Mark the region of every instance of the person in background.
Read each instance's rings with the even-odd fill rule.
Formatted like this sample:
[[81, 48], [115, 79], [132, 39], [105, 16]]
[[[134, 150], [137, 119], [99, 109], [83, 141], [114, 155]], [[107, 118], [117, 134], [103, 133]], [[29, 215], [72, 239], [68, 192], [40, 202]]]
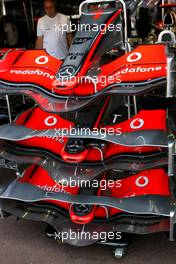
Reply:
[[7, 47], [14, 48], [12, 47], [17, 47], [18, 39], [18, 33], [17, 29], [15, 25], [12, 21], [9, 15], [7, 15], [2, 17], [2, 22], [4, 34], [4, 43], [5, 41], [4, 45]]
[[66, 56], [68, 52], [68, 48], [70, 47], [72, 40], [72, 35], [70, 27], [70, 22], [68, 18], [64, 15], [56, 12], [55, 0], [44, 0], [44, 7], [46, 15], [45, 15], [38, 20], [37, 27], [37, 38], [35, 46], [36, 49], [46, 49], [46, 50], [50, 55], [62, 60], [65, 59]]

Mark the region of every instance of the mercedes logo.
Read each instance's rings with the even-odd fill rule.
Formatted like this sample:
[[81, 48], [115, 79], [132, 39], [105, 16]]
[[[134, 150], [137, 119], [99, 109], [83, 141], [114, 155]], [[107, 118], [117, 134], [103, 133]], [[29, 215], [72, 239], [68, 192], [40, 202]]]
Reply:
[[59, 72], [58, 71], [58, 75], [59, 79], [61, 77], [71, 77], [75, 72], [75, 68], [71, 66], [66, 66], [62, 68], [61, 68]]
[[83, 204], [77, 204], [79, 205], [75, 205], [74, 208], [75, 213], [80, 214], [86, 214], [90, 212], [90, 209], [93, 207], [91, 205]]

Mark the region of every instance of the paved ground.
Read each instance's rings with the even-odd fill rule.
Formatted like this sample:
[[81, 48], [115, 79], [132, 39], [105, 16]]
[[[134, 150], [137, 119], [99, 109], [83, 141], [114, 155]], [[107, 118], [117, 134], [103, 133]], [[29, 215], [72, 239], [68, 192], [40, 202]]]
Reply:
[[[115, 259], [111, 248], [99, 245], [83, 248], [77, 248], [64, 244], [59, 244], [53, 240], [46, 238], [44, 234], [45, 224], [36, 222], [21, 220], [17, 221], [15, 217], [11, 217], [6, 219], [0, 220], [0, 264], [44, 264], [50, 264], [67, 263], [72, 264], [83, 263], [87, 264], [94, 263], [98, 264], [101, 263], [116, 263], [118, 262], [124, 264], [160, 264], [158, 263], [167, 264], [176, 264], [176, 242], [169, 242], [164, 234], [158, 234], [147, 236], [136, 236], [128, 249], [127, 255], [121, 260], [117, 260]], [[0, 175], [2, 175], [2, 171], [0, 169]]]
[[116, 260], [113, 256], [111, 248], [98, 245], [84, 248], [77, 248], [64, 244], [64, 245], [56, 243], [54, 240], [47, 239], [43, 233], [46, 224], [27, 221], [16, 221], [16, 219], [12, 217], [5, 220], [1, 220], [0, 225], [0, 264], [36, 264], [40, 263], [45, 264], [72, 263], [72, 264], [83, 263], [89, 264], [92, 263], [116, 263], [117, 261], [123, 264], [142, 264], [144, 263], [157, 264], [161, 263], [166, 264], [175, 264], [176, 258], [176, 242], [168, 242], [164, 234], [160, 234], [142, 237], [144, 236], [136, 237], [128, 249], [127, 254], [122, 260]]

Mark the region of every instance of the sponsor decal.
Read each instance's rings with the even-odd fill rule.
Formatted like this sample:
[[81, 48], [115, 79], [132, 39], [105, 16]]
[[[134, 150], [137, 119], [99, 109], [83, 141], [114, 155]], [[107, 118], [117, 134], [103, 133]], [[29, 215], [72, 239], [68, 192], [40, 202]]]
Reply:
[[126, 68], [122, 70], [117, 72], [116, 74], [115, 72], [115, 76], [117, 75], [133, 73], [146, 73], [155, 72], [159, 71], [166, 70], [166, 66], [147, 67], [143, 67], [139, 66], [140, 67], [129, 67], [131, 68], [126, 67]]
[[35, 59], [35, 63], [40, 65], [47, 64], [49, 60], [50, 59], [46, 56], [40, 56]]
[[82, 44], [90, 40], [92, 40], [92, 38], [88, 37], [90, 38], [76, 38], [73, 43], [73, 44], [77, 45], [78, 44]]
[[51, 193], [55, 193], [53, 192], [57, 193], [61, 192], [66, 193], [66, 192], [63, 188], [59, 188], [61, 187], [57, 184], [53, 186], [46, 185], [42, 186], [41, 185], [37, 185], [37, 187], [45, 191]]
[[34, 70], [28, 69], [24, 70], [10, 70], [11, 75], [12, 74], [21, 75], [37, 75], [42, 76], [48, 78], [52, 80], [55, 79], [55, 76], [48, 73], [40, 70], [38, 69]]
[[144, 120], [139, 118], [134, 119], [130, 124], [130, 127], [133, 129], [138, 129], [143, 127], [144, 125]]
[[142, 54], [138, 52], [135, 52], [131, 54], [127, 57], [127, 61], [130, 62], [134, 62], [138, 61], [142, 58]]
[[144, 176], [140, 176], [140, 177], [136, 179], [135, 183], [137, 187], [141, 187], [139, 188], [145, 187], [149, 184], [149, 180], [148, 177]]
[[48, 116], [44, 121], [45, 125], [51, 127], [49, 126], [53, 126], [56, 125], [58, 120], [57, 119], [56, 117], [52, 116]]
[[64, 77], [62, 78], [67, 77], [69, 76], [70, 78], [75, 72], [75, 68], [72, 66], [66, 66], [62, 68], [61, 68], [58, 74], [59, 79], [61, 76], [61, 78]]

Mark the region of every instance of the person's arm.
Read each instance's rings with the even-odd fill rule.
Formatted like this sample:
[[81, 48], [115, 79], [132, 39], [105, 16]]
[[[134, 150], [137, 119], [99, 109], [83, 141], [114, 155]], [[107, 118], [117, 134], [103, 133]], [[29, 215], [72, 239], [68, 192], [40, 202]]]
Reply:
[[38, 36], [40, 37], [37, 37], [35, 45], [36, 50], [37, 49], [43, 49], [43, 36]]
[[70, 48], [73, 38], [73, 34], [72, 33], [67, 33], [66, 35], [67, 39], [67, 43], [69, 49]]
[[37, 49], [43, 49], [43, 33], [41, 23], [41, 19], [39, 19], [37, 25], [37, 37], [35, 45], [36, 50]]

